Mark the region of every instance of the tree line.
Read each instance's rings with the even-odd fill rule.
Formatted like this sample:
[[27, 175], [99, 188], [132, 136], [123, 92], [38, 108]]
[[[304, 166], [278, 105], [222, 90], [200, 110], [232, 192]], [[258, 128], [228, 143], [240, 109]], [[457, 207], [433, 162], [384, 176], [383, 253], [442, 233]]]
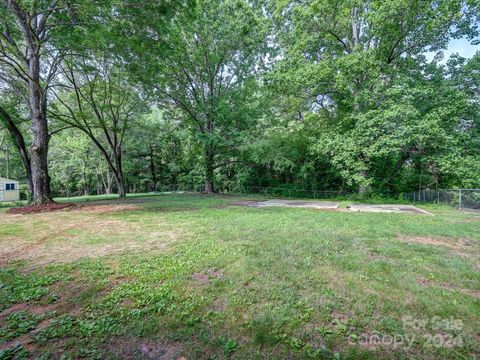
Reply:
[[480, 52], [468, 60], [457, 55], [446, 58], [443, 54], [449, 43], [457, 39], [479, 44], [480, 4], [478, 0], [172, 0], [135, 1], [131, 0], [1, 0], [0, 9], [0, 173], [26, 181], [32, 203], [50, 203], [53, 196], [68, 193], [118, 193], [122, 198], [129, 191], [154, 191], [166, 186], [188, 186], [208, 193], [247, 186], [276, 186], [320, 190], [336, 190], [393, 195], [421, 187], [480, 187]]

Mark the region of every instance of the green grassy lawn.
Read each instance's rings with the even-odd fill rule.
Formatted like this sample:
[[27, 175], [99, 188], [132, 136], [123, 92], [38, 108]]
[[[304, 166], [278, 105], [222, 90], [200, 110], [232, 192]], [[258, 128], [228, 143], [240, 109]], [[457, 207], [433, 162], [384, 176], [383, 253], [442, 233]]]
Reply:
[[172, 195], [93, 201], [81, 209], [30, 215], [0, 215], [0, 358], [175, 359], [305, 359], [383, 358], [472, 359], [480, 357], [480, 213], [462, 212], [446, 207], [425, 207], [436, 216], [405, 214], [360, 213], [292, 208], [254, 208], [229, 205], [242, 197]]
[[[89, 195], [70, 197], [56, 197], [53, 199], [57, 202], [69, 202], [78, 203], [95, 201], [106, 200], [113, 200], [118, 199], [118, 194], [101, 194], [99, 195]], [[24, 206], [28, 204], [27, 200], [22, 200], [14, 202], [0, 202], [0, 208], [8, 208], [20, 206]], [[169, 194], [167, 193], [134, 193], [130, 194], [126, 194], [128, 198], [149, 197], [158, 196], [162, 194]]]

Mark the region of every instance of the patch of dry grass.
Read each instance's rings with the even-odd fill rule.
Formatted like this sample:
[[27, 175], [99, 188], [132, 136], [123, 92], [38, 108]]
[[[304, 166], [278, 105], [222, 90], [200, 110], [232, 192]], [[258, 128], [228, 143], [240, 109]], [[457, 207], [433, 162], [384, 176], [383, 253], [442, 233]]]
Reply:
[[431, 246], [444, 248], [449, 250], [453, 254], [473, 259], [478, 258], [479, 251], [478, 250], [478, 243], [476, 246], [475, 242], [470, 239], [461, 238], [445, 237], [412, 236], [398, 235], [397, 239], [404, 242], [412, 244], [418, 244]]
[[131, 205], [89, 205], [58, 213], [47, 213], [20, 215], [7, 215], [0, 217], [0, 226], [10, 226], [18, 229], [17, 235], [10, 235], [0, 238], [0, 265], [4, 265], [11, 261], [24, 260], [32, 267], [41, 266], [56, 262], [70, 262], [85, 257], [95, 257], [130, 252], [147, 252], [163, 251], [178, 238], [181, 232], [177, 230], [164, 228], [165, 223], [158, 222], [158, 228], [146, 227], [140, 222], [127, 221], [120, 216], [115, 216], [122, 212], [128, 212], [139, 210], [139, 206]]

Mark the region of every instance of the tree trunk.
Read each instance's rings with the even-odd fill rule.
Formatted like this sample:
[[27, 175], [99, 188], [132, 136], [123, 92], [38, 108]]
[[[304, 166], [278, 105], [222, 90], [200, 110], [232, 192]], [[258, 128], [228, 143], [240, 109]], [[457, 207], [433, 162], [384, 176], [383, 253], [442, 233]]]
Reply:
[[157, 184], [156, 169], [155, 170], [154, 154], [152, 145], [150, 142], [149, 146], [150, 156], [150, 168], [152, 177], [153, 187], [153, 191], [156, 191]]
[[87, 196], [90, 194], [90, 182], [87, 177], [86, 170], [86, 166], [85, 161], [82, 166], [82, 174], [84, 185], [84, 195]]
[[122, 164], [122, 158], [121, 149], [116, 148], [118, 149], [115, 149], [115, 163], [116, 173], [115, 173], [117, 184], [118, 190], [118, 194], [120, 198], [126, 197], [126, 193], [125, 188], [123, 173]]
[[[113, 153], [113, 161], [111, 156], [93, 134], [84, 128], [80, 127], [76, 127], [83, 131], [93, 142], [101, 152], [108, 165], [108, 167], [111, 171], [114, 177], [117, 184], [118, 194], [121, 197], [125, 197], [126, 195], [123, 176], [122, 163], [121, 148], [114, 148], [110, 147]], [[106, 192], [110, 193], [111, 189], [106, 188]], [[110, 181], [108, 181], [109, 187], [111, 186]], [[108, 177], [108, 171], [107, 173], [107, 179]]]
[[22, 134], [15, 124], [13, 120], [7, 112], [0, 106], [0, 117], [1, 121], [9, 132], [12, 139], [21, 157], [24, 166], [27, 179], [28, 191], [33, 199], [33, 190], [32, 176], [31, 163], [27, 148]]
[[360, 39], [361, 27], [359, 19], [359, 11], [358, 7], [353, 7], [352, 12], [351, 10], [352, 24], [352, 34], [353, 48], [355, 49], [360, 43]]
[[110, 173], [107, 169], [106, 176], [103, 171], [101, 172], [100, 173], [100, 178], [102, 183], [103, 189], [104, 189], [106, 194], [109, 195], [111, 192], [112, 184], [112, 180], [110, 174]]
[[105, 188], [105, 190], [107, 194], [111, 194], [112, 190], [112, 180], [113, 180], [111, 176], [110, 172], [107, 171], [107, 180]]
[[205, 182], [204, 193], [208, 194], [212, 194], [215, 192], [213, 178], [214, 180], [214, 173], [213, 154], [208, 145], [206, 150], [205, 157]]
[[47, 119], [45, 112], [45, 100], [40, 83], [40, 67], [39, 50], [36, 45], [31, 45], [29, 49], [30, 53], [28, 68], [29, 76], [28, 86], [29, 100], [29, 107], [32, 124], [33, 138], [30, 151], [33, 191], [33, 203], [38, 204], [47, 204], [52, 202], [50, 187], [50, 179], [48, 173], [48, 143], [49, 139]]
[[[357, 48], [360, 44], [361, 27], [361, 23], [359, 19], [359, 8], [355, 6], [351, 11], [352, 40], [353, 50], [357, 50]], [[361, 78], [356, 80], [353, 85], [353, 97], [354, 101], [353, 105], [354, 111], [357, 115], [361, 109], [359, 98], [359, 89], [356, 87], [359, 87], [361, 83]], [[368, 186], [366, 185], [367, 175], [367, 170], [360, 170], [359, 174], [362, 179], [358, 190], [359, 194], [365, 194], [368, 190]], [[362, 154], [358, 160], [363, 165], [365, 162]]]
[[369, 190], [369, 186], [365, 184], [367, 177], [367, 171], [365, 170], [361, 170], [360, 173], [360, 175], [363, 180], [364, 181], [360, 184], [358, 192], [360, 193], [358, 194], [364, 194]]
[[119, 174], [117, 174], [116, 178], [118, 193], [119, 197], [122, 198], [126, 197], [125, 185], [124, 184], [123, 175]]

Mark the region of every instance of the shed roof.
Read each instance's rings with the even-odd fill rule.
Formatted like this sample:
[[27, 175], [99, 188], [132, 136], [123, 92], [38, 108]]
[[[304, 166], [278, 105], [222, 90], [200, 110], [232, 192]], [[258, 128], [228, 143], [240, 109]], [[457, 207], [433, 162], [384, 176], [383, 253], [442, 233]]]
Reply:
[[1, 177], [0, 178], [0, 182], [11, 182], [18, 183], [18, 181], [16, 180], [9, 179]]

